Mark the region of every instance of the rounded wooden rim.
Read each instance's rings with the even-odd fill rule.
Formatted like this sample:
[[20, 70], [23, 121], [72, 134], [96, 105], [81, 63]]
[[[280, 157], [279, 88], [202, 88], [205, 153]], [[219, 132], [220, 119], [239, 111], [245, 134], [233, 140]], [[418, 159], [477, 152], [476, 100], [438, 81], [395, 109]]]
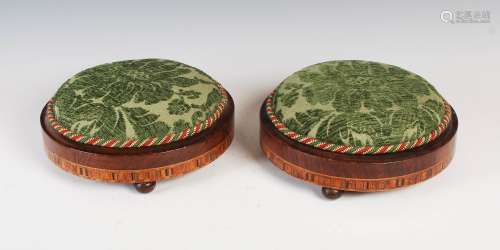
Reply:
[[62, 169], [78, 176], [90, 179], [110, 182], [129, 183], [156, 181], [182, 175], [206, 165], [222, 154], [230, 145], [234, 136], [234, 102], [228, 93], [228, 103], [219, 120], [211, 127], [194, 136], [168, 144], [137, 148], [113, 148], [89, 145], [76, 142], [63, 136], [51, 127], [47, 118], [46, 107], [42, 110], [40, 119], [42, 127], [44, 144], [48, 157]]
[[207, 165], [224, 153], [231, 143], [233, 137], [227, 137], [212, 149], [192, 159], [174, 164], [165, 166], [147, 169], [135, 170], [113, 170], [91, 167], [79, 164], [65, 159], [54, 153], [47, 150], [48, 158], [60, 168], [65, 171], [78, 176], [93, 180], [109, 182], [124, 183], [139, 183], [163, 180], [183, 175]]
[[350, 155], [321, 150], [292, 140], [279, 132], [266, 115], [264, 102], [261, 108], [260, 113], [261, 126], [260, 135], [261, 147], [266, 156], [279, 168], [291, 175], [307, 182], [331, 188], [350, 191], [365, 192], [382, 191], [406, 186], [418, 183], [436, 175], [446, 167], [453, 157], [456, 131], [458, 126], [458, 119], [452, 108], [452, 119], [446, 130], [435, 140], [423, 146], [402, 152], [376, 155]]

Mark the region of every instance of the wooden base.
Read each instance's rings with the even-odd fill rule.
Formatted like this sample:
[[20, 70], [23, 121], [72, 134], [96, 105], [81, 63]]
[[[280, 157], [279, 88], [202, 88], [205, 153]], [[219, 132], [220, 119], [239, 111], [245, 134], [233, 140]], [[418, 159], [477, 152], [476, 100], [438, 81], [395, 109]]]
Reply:
[[[403, 187], [421, 182], [441, 172], [449, 163], [453, 157], [456, 131], [458, 126], [457, 117], [452, 109], [452, 119], [448, 127], [439, 138], [428, 144], [411, 150], [395, 153], [375, 155], [350, 155], [336, 153], [319, 149], [293, 141], [279, 132], [272, 123], [265, 112], [265, 104], [263, 104], [260, 111], [261, 128], [260, 133], [260, 141], [262, 150], [272, 163], [290, 175], [300, 179], [323, 187], [323, 194], [328, 197], [333, 193], [328, 189], [361, 192], [368, 192], [383, 191]], [[334, 197], [338, 198], [335, 193]]]
[[133, 184], [139, 192], [147, 193], [153, 190], [157, 181], [180, 176], [209, 164], [224, 152], [230, 145], [234, 136], [234, 102], [228, 93], [228, 102], [219, 120], [211, 127], [194, 136], [175, 142], [167, 144], [140, 148], [108, 148], [83, 144], [72, 141], [55, 131], [49, 124], [46, 115], [46, 107], [42, 110], [41, 119], [45, 149], [50, 159], [62, 169], [75, 175], [89, 179], [108, 182]]

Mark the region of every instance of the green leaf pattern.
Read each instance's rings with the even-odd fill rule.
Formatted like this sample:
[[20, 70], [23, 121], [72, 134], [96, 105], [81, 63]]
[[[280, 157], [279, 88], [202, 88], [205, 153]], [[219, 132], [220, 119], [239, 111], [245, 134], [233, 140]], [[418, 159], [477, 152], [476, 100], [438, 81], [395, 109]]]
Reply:
[[188, 128], [192, 128], [195, 124], [203, 121], [215, 112], [216, 108], [222, 97], [218, 83], [206, 74], [197, 69], [175, 61], [156, 59], [122, 61], [101, 65], [84, 70], [65, 82], [53, 98], [55, 115], [58, 123], [76, 133], [107, 139], [126, 140], [130, 139], [137, 140], [154, 137], [159, 137]]
[[273, 101], [273, 107], [278, 117], [289, 129], [306, 136], [317, 138], [336, 145], [360, 146], [379, 146], [410, 141], [428, 134], [435, 130], [445, 114], [445, 103], [443, 99], [432, 86], [420, 76], [395, 66], [367, 61], [331, 61], [310, 66], [293, 74], [283, 81], [277, 89]]

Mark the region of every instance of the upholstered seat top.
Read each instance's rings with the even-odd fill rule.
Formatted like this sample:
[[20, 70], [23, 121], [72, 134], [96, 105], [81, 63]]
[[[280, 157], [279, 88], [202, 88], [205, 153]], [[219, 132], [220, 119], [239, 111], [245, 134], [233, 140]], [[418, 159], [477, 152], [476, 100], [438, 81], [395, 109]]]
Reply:
[[447, 126], [451, 112], [449, 106], [432, 85], [420, 76], [398, 67], [381, 63], [362, 61], [330, 61], [306, 67], [286, 78], [268, 98], [266, 104], [267, 112], [273, 123], [281, 132], [293, 140], [325, 150], [350, 154], [377, 154], [402, 151], [423, 145], [435, 139]]
[[174, 61], [158, 59], [141, 59], [115, 62], [101, 65], [84, 70], [64, 82], [48, 105], [48, 117], [52, 127], [68, 138], [81, 143], [107, 147], [136, 147], [158, 145], [183, 139], [198, 133], [212, 125], [220, 116], [227, 101], [226, 91], [213, 79], [199, 69]]

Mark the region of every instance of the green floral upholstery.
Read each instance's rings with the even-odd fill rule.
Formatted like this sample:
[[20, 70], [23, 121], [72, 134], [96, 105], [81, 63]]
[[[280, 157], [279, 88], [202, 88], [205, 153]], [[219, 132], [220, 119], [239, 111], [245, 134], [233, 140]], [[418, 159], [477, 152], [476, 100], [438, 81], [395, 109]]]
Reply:
[[396, 152], [420, 146], [433, 140], [445, 129], [450, 117], [450, 107], [432, 86], [420, 76], [395, 66], [379, 63], [363, 61], [330, 61], [306, 67], [285, 79], [267, 100], [267, 112], [275, 126], [285, 135], [299, 142], [323, 149], [341, 153], [356, 154], [374, 154]]
[[83, 143], [108, 147], [137, 147], [163, 144], [183, 139], [198, 133], [212, 125], [219, 117], [227, 100], [226, 92], [214, 79], [198, 69], [175, 61], [156, 59], [144, 59], [123, 61], [100, 65], [85, 70], [77, 74], [65, 82], [57, 92], [48, 106], [48, 112], [49, 120], [54, 128], [68, 138]]

